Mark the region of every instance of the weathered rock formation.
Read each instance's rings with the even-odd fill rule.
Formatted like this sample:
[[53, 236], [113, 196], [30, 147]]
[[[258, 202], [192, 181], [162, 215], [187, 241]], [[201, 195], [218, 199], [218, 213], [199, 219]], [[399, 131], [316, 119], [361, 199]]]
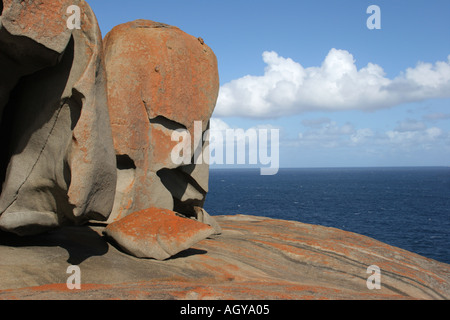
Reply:
[[[239, 215], [215, 217], [222, 227], [222, 234], [201, 241], [192, 247], [167, 260], [137, 259], [124, 253], [102, 239], [103, 226], [81, 227], [69, 227], [30, 239], [25, 239], [10, 235], [0, 235], [0, 299], [235, 299], [442, 299], [450, 299], [450, 265], [433, 260], [386, 244], [365, 236], [332, 228], [260, 217]], [[65, 284], [69, 276], [65, 270], [72, 264], [79, 265], [81, 273], [81, 290], [69, 290]], [[380, 267], [380, 289], [369, 290], [367, 281], [371, 274], [366, 271], [371, 264]]]
[[[103, 62], [101, 34], [95, 17], [89, 6], [82, 0], [22, 1], [2, 0], [0, 23], [0, 131], [1, 137], [0, 182], [1, 186], [0, 207], [0, 228], [19, 234], [33, 234], [68, 223], [80, 223], [91, 219], [105, 220], [110, 213], [115, 192], [116, 166], [107, 106], [106, 81]], [[81, 29], [68, 29], [67, 24], [67, 7], [77, 5], [82, 11]]]
[[[200, 39], [187, 34], [176, 27], [147, 20], [137, 20], [114, 27], [105, 37], [104, 45], [108, 87], [109, 106], [115, 150], [117, 155], [118, 176], [117, 191], [114, 208], [109, 221], [114, 221], [124, 217], [131, 213], [153, 207], [168, 209], [190, 216], [197, 217], [195, 207], [202, 207], [208, 190], [209, 165], [202, 160], [194, 159], [196, 152], [203, 151], [207, 146], [207, 142], [203, 141], [203, 134], [208, 128], [210, 118], [216, 103], [219, 86], [217, 60], [212, 50]], [[179, 143], [187, 143], [191, 155], [189, 163], [174, 163], [171, 153]], [[184, 130], [190, 134], [190, 140], [172, 141], [172, 134], [178, 130]]]
[[[202, 207], [208, 188], [208, 165], [196, 157], [196, 151], [204, 151], [208, 144], [203, 140], [216, 101], [219, 88], [216, 57], [202, 39], [190, 36], [175, 27], [150, 21], [139, 20], [115, 27], [105, 38], [106, 72], [103, 65], [102, 40], [95, 17], [88, 5], [81, 0], [27, 1], [0, 0], [0, 132], [1, 136], [0, 177], [0, 299], [269, 299], [450, 299], [450, 266], [382, 243], [364, 236], [331, 228], [251, 216], [224, 216], [214, 219]], [[78, 265], [81, 271], [81, 290], [69, 290], [67, 286], [67, 266]], [[82, 11], [81, 30], [67, 28], [67, 7], [77, 5]], [[381, 270], [381, 289], [369, 290], [367, 268], [374, 265]], [[173, 161], [172, 152], [180, 143], [184, 146], [189, 164]], [[110, 223], [73, 227], [63, 225], [107, 219], [113, 208]], [[189, 133], [191, 140], [173, 141], [173, 135], [181, 131]], [[125, 253], [153, 259], [137, 259]]]
[[[208, 142], [203, 138], [217, 99], [219, 85], [216, 56], [203, 40], [195, 38], [174, 27], [150, 21], [140, 20], [117, 26], [105, 38], [105, 56], [100, 31], [94, 14], [84, 1], [67, 1], [22, 2], [7, 0], [1, 2], [0, 41], [0, 126], [2, 154], [0, 158], [0, 178], [2, 185], [0, 201], [0, 229], [22, 235], [36, 234], [66, 224], [79, 224], [92, 220], [108, 220], [113, 223], [106, 233], [128, 252], [139, 257], [165, 259], [213, 233], [220, 233], [220, 227], [202, 208], [208, 188], [209, 168], [203, 157], [195, 159], [196, 151], [204, 151]], [[192, 156], [182, 163], [173, 160], [172, 149], [181, 143]], [[69, 28], [67, 8], [75, 6], [80, 9], [80, 24], [74, 28]], [[189, 140], [173, 141], [172, 135], [178, 129], [190, 134]], [[198, 221], [175, 216], [175, 211], [194, 218]], [[138, 231], [130, 221], [141, 224]], [[173, 212], [168, 220], [167, 210]], [[132, 213], [132, 217], [122, 220]]]
[[137, 257], [165, 260], [175, 255], [184, 250], [188, 249], [194, 244], [212, 235], [215, 231], [213, 227], [195, 220], [180, 216], [174, 212], [166, 209], [150, 208], [130, 214], [123, 218], [110, 224], [105, 230], [106, 234], [114, 239], [123, 250]]

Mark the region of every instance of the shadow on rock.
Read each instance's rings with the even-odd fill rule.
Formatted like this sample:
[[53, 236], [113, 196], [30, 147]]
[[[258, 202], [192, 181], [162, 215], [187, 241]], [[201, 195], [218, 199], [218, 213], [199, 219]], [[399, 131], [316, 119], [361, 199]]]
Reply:
[[189, 249], [184, 250], [173, 256], [165, 260], [172, 260], [180, 258], [185, 258], [190, 256], [207, 254], [207, 251], [205, 250], [197, 249], [193, 248], [189, 248]]
[[100, 256], [105, 255], [108, 251], [108, 244], [103, 237], [89, 226], [80, 226], [74, 227], [64, 227], [38, 235], [32, 236], [19, 236], [8, 232], [0, 231], [0, 245], [15, 247], [60, 247], [68, 251], [69, 257], [67, 262], [73, 265], [78, 265], [92, 256]]
[[[207, 254], [208, 252], [205, 250], [193, 248], [188, 248], [172, 256], [162, 260], [164, 261], [175, 260], [181, 258], [186, 258], [191, 256]], [[118, 251], [125, 254], [130, 257], [133, 256], [133, 255], [122, 247], [111, 237], [105, 234], [104, 239], [113, 247]], [[147, 260], [145, 259], [152, 260], [159, 260], [150, 257], [144, 258], [139, 258], [140, 259]]]

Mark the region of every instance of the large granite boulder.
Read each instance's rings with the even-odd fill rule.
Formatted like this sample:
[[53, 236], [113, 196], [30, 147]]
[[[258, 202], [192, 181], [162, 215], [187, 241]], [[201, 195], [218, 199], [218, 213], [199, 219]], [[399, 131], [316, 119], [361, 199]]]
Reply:
[[[0, 203], [0, 229], [23, 235], [38, 233], [54, 227], [70, 223], [78, 224], [91, 219], [104, 220], [108, 218], [112, 208], [116, 182], [116, 166], [107, 106], [106, 81], [103, 62], [102, 39], [95, 16], [88, 5], [82, 0], [25, 1], [2, 0], [1, 4], [0, 29], [0, 129], [1, 136], [0, 177], [1, 190]], [[68, 27], [67, 20], [72, 16], [68, 9], [72, 4], [80, 8], [80, 29]]]
[[[203, 159], [194, 161], [194, 154], [206, 148], [208, 143], [203, 137], [209, 125], [209, 121], [217, 99], [219, 84], [217, 61], [213, 52], [201, 38], [196, 38], [173, 26], [146, 20], [137, 20], [114, 27], [105, 37], [104, 46], [108, 87], [109, 108], [115, 149], [117, 157], [118, 176], [117, 189], [114, 207], [109, 221], [116, 221], [131, 213], [152, 207], [174, 210], [187, 216], [196, 216], [195, 207], [202, 207], [208, 190], [209, 165]], [[187, 143], [192, 157], [188, 163], [175, 163], [172, 158], [172, 150], [181, 143]], [[191, 140], [174, 140], [172, 134], [180, 130], [189, 133]]]

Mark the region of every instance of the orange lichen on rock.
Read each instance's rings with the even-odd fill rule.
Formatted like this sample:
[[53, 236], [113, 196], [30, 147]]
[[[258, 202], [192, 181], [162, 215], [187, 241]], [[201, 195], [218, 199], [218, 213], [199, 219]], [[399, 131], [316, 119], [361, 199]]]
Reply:
[[166, 259], [190, 247], [197, 242], [206, 238], [214, 233], [214, 229], [208, 225], [189, 218], [181, 217], [174, 212], [166, 209], [152, 208], [133, 213], [119, 220], [108, 225], [105, 230], [105, 233], [116, 241], [121, 248], [137, 257], [148, 258], [152, 258], [162, 260]]
[[[0, 147], [3, 151], [0, 158], [0, 229], [22, 235], [34, 235], [68, 224], [81, 224], [91, 220], [105, 221], [110, 214], [114, 200], [116, 180], [115, 155], [108, 112], [106, 79], [101, 32], [94, 13], [85, 0], [20, 1], [2, 0], [1, 4], [0, 35], [0, 128], [2, 135]], [[70, 5], [76, 5], [84, 15], [80, 29], [69, 29], [66, 23], [69, 16], [66, 11]]]
[[[423, 299], [450, 299], [450, 266], [446, 264], [385, 244], [371, 238], [337, 229], [260, 217], [239, 215], [235, 216], [215, 216], [222, 227], [222, 235], [213, 235], [197, 243], [189, 249], [163, 261], [152, 259], [137, 259], [124, 254], [115, 246], [105, 245], [91, 228], [72, 228], [42, 236], [41, 240], [50, 245], [43, 247], [21, 245], [13, 248], [0, 244], [0, 299], [200, 299]], [[172, 238], [186, 239], [195, 236], [184, 228], [191, 223], [190, 230], [194, 227], [203, 230], [204, 225], [197, 221], [180, 217], [169, 211], [158, 209], [149, 209], [140, 213], [132, 214], [111, 225], [132, 244], [135, 242], [146, 249], [148, 245], [159, 246]], [[70, 247], [72, 258], [79, 256], [86, 258], [78, 264], [82, 272], [81, 290], [67, 290], [61, 281], [66, 279], [67, 257], [66, 247]], [[366, 283], [371, 274], [366, 272], [370, 265], [378, 265], [381, 271], [381, 289], [370, 290]], [[170, 234], [160, 242], [152, 234]], [[101, 227], [95, 227], [99, 235], [105, 230]], [[38, 267], [30, 269], [30, 260]], [[164, 221], [170, 222], [171, 228]]]
[[[219, 80], [217, 60], [213, 51], [204, 43], [200, 43], [197, 38], [174, 26], [148, 20], [136, 20], [116, 26], [104, 38], [105, 61], [108, 84], [109, 111], [115, 149], [118, 156], [125, 155], [129, 158], [133, 165], [118, 170], [131, 169], [135, 179], [130, 182], [131, 187], [120, 197], [116, 197], [115, 204], [109, 221], [115, 221], [128, 214], [151, 207], [163, 208], [176, 211], [189, 216], [195, 216], [194, 206], [202, 207], [208, 190], [208, 180], [209, 166], [204, 164], [173, 162], [171, 152], [179, 142], [172, 140], [172, 134], [178, 130], [183, 130], [190, 135], [189, 149], [192, 156], [197, 142], [203, 151], [207, 144], [202, 138], [209, 126], [209, 121], [217, 100], [219, 88]], [[118, 184], [119, 190], [124, 180], [128, 181], [128, 175], [118, 172]], [[194, 137], [196, 122], [200, 123], [198, 137]], [[132, 206], [128, 207], [128, 198], [134, 199]], [[198, 138], [195, 144], [194, 138]]]

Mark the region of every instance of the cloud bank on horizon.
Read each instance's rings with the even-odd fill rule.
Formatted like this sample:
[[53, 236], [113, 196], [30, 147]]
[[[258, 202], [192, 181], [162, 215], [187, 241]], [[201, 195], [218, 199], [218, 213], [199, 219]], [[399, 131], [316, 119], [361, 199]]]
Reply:
[[368, 111], [393, 107], [400, 104], [421, 101], [429, 99], [450, 97], [450, 54], [447, 61], [439, 61], [434, 63], [418, 62], [415, 67], [406, 69], [393, 79], [389, 79], [381, 66], [371, 63], [358, 71], [353, 55], [347, 51], [333, 48], [329, 52], [320, 67], [304, 67], [299, 63], [289, 58], [280, 57], [275, 51], [266, 51], [261, 55], [266, 65], [264, 75], [260, 76], [248, 75], [229, 82], [221, 86], [214, 116], [224, 117], [273, 118], [293, 115], [310, 111], [326, 111], [359, 110]]

